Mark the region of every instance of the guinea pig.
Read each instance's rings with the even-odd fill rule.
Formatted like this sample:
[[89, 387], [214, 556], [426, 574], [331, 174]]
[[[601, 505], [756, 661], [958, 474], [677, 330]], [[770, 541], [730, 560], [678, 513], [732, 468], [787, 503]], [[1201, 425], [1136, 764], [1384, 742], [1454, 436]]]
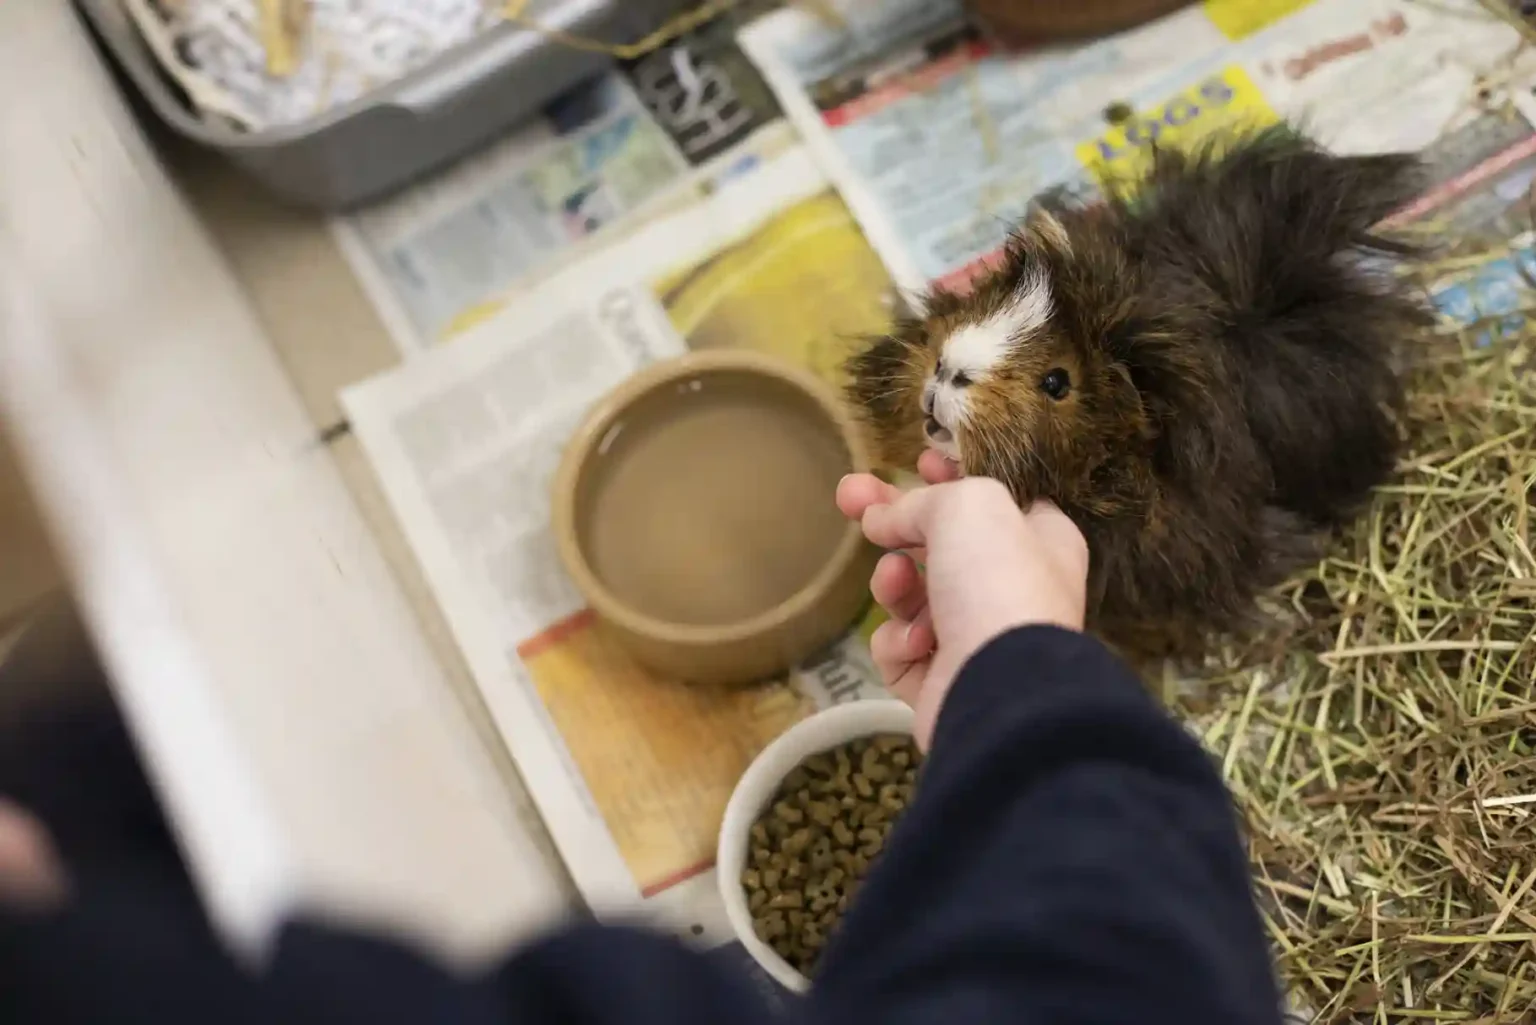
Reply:
[[964, 295], [940, 291], [925, 298], [922, 311], [863, 347], [848, 363], [848, 394], [886, 465], [909, 468], [925, 448], [939, 449], [969, 475], [996, 478], [1024, 505], [1039, 497], [1054, 500], [1084, 531], [1091, 553], [1089, 627], [1139, 664], [1201, 657], [1212, 637], [1250, 624], [1258, 595], [1315, 554], [1320, 536], [1348, 519], [1395, 465], [1399, 444], [1399, 344], [1429, 319], [1426, 302], [1392, 268], [1416, 249], [1381, 232], [1377, 225], [1420, 193], [1421, 163], [1414, 155], [1336, 156], [1285, 125], [1211, 140], [1193, 152], [1160, 151], [1138, 188], [1089, 202], [1039, 201], [1007, 248], [1005, 260]]

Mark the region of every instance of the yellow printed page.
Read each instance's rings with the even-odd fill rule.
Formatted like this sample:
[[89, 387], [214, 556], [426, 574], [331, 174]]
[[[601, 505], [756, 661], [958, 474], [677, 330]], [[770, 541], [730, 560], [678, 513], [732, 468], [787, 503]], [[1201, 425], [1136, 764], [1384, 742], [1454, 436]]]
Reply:
[[841, 382], [841, 366], [861, 338], [888, 329], [891, 281], [883, 265], [838, 195], [829, 191], [788, 208], [736, 244], [695, 265], [674, 272], [653, 283], [654, 292], [690, 348], [741, 347], [772, 353], [808, 368], [833, 384]]
[[648, 897], [712, 867], [719, 827], [730, 794], [746, 766], [768, 742], [813, 710], [813, 703], [783, 680], [742, 688], [696, 687], [656, 677], [637, 665], [586, 611], [521, 646], [518, 653], [640, 891]]
[[867, 646], [869, 644], [876, 629], [890, 618], [882, 606], [876, 603], [872, 603], [870, 608], [863, 619], [856, 628], [859, 635]]
[[1077, 156], [1107, 190], [1130, 190], [1146, 173], [1154, 148], [1181, 148], [1200, 141], [1217, 131], [1261, 128], [1278, 123], [1280, 119], [1256, 84], [1240, 66], [1233, 65], [1186, 89], [1157, 106], [1133, 113], [1130, 117], [1077, 147]]
[[1312, 0], [1204, 0], [1204, 6], [1207, 17], [1231, 40], [1238, 40], [1261, 30], [1316, 1]]

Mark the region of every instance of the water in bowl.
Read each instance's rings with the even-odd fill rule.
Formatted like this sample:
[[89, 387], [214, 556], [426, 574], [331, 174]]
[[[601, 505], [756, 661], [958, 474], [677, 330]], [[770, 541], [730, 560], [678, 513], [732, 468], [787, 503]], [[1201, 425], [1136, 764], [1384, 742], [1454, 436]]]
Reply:
[[850, 468], [849, 457], [833, 423], [815, 403], [785, 385], [760, 378], [720, 374], [679, 383], [678, 391], [631, 411], [606, 437], [594, 468], [582, 532], [587, 556], [595, 574], [617, 598], [644, 614], [670, 623], [713, 626], [744, 621], [774, 608], [803, 588], [829, 563], [847, 527], [834, 505], [835, 484]]

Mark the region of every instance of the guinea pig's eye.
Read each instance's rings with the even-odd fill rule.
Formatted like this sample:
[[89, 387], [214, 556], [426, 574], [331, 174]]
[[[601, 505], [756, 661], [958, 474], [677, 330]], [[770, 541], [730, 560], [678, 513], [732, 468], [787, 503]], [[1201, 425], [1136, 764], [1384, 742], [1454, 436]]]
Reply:
[[1069, 372], [1062, 368], [1052, 368], [1041, 380], [1041, 389], [1050, 397], [1055, 400], [1064, 399], [1070, 392], [1071, 382]]

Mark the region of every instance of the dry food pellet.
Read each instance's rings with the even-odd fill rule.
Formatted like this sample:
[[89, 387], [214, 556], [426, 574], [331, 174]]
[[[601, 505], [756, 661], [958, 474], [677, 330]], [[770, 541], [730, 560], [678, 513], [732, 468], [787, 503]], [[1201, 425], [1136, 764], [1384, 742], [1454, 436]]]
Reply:
[[789, 772], [760, 818], [749, 829], [749, 854], [741, 878], [756, 934], [800, 972], [810, 977], [820, 953], [883, 845], [893, 824], [911, 801], [921, 757], [910, 735], [889, 734], [860, 739], [811, 756]]

